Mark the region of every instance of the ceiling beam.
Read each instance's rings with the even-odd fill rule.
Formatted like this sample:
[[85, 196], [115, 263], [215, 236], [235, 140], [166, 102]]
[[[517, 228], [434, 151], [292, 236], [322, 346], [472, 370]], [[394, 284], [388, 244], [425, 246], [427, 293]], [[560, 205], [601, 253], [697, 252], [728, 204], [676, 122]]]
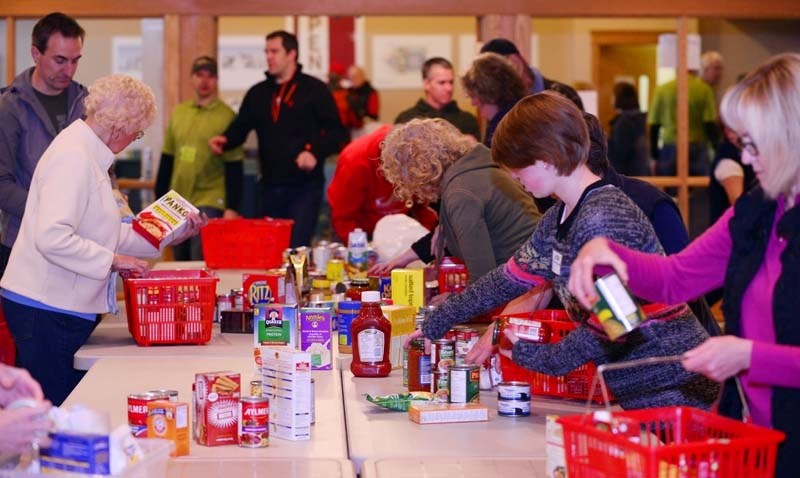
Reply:
[[407, 0], [402, 1], [376, 0], [171, 0], [127, 0], [123, 2], [109, 2], [105, 0], [36, 0], [0, 0], [0, 11], [4, 16], [23, 17], [39, 17], [50, 12], [59, 11], [78, 17], [158, 17], [169, 14], [214, 15], [406, 15], [460, 15], [477, 16], [489, 14], [528, 14], [535, 17], [669, 17], [776, 19], [800, 18], [800, 3], [796, 0], [725, 0], [709, 1], [687, 0], [616, 0], [612, 1], [582, 0], [558, 1], [548, 0]]

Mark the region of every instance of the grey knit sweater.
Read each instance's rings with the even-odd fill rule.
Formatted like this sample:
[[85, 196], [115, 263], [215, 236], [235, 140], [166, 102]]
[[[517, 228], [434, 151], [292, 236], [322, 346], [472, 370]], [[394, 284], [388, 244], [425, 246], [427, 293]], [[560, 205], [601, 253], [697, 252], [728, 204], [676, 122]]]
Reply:
[[[439, 338], [453, 325], [501, 305], [548, 281], [578, 327], [558, 343], [544, 345], [518, 342], [513, 349], [513, 360], [522, 366], [550, 375], [562, 375], [591, 360], [598, 364], [680, 354], [702, 343], [708, 336], [684, 303], [667, 308], [638, 329], [613, 342], [588, 320], [589, 314], [566, 289], [570, 266], [582, 246], [593, 237], [607, 237], [628, 247], [647, 252], [663, 252], [650, 223], [641, 210], [620, 190], [601, 181], [587, 188], [577, 206], [565, 220], [559, 224], [564, 206], [562, 202], [548, 210], [531, 238], [508, 263], [493, 270], [457, 296], [452, 297], [429, 316], [421, 328], [428, 338]], [[677, 364], [648, 366], [606, 373], [606, 382], [623, 408], [630, 409], [659, 406], [686, 405], [707, 409], [717, 397], [719, 385], [705, 377], [686, 371]], [[554, 267], [558, 262], [560, 256], [560, 267]]]

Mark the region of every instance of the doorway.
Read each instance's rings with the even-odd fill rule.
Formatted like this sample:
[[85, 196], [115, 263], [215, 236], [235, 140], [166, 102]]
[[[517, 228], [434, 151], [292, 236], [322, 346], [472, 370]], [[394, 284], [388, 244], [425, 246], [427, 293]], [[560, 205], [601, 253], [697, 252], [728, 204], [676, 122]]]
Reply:
[[592, 32], [593, 80], [598, 92], [598, 119], [608, 134], [610, 122], [615, 115], [613, 104], [613, 86], [618, 81], [628, 81], [637, 87], [641, 111], [647, 111], [656, 85], [657, 49], [659, 32], [624, 32]]

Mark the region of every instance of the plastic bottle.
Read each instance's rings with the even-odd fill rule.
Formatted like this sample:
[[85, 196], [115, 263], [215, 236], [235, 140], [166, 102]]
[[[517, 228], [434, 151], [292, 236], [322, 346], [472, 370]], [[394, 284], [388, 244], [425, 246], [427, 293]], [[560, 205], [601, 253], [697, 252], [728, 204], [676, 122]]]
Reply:
[[386, 377], [391, 371], [391, 363], [389, 359], [391, 332], [391, 324], [384, 316], [380, 307], [380, 293], [376, 291], [367, 291], [362, 294], [361, 307], [359, 315], [352, 323], [350, 327], [351, 333], [353, 357], [350, 368], [352, 373], [357, 377]]
[[348, 258], [347, 263], [348, 275], [351, 279], [356, 278], [366, 278], [367, 268], [367, 248], [368, 248], [366, 232], [359, 228], [350, 232], [348, 238]]

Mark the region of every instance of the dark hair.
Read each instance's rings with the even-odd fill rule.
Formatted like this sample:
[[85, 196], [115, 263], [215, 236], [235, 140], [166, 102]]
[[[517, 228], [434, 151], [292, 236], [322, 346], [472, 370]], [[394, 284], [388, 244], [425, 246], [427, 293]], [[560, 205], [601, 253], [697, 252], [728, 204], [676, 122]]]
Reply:
[[604, 176], [610, 165], [608, 158], [608, 151], [607, 138], [598, 118], [590, 113], [584, 112], [583, 117], [586, 123], [590, 142], [589, 155], [588, 154], [587, 166], [593, 173], [599, 176]]
[[270, 33], [266, 36], [266, 40], [272, 40], [277, 38], [281, 39], [283, 48], [285, 49], [287, 53], [294, 51], [299, 55], [299, 47], [297, 38], [295, 35], [284, 30], [278, 30]]
[[557, 93], [563, 97], [569, 100], [578, 107], [578, 110], [585, 111], [584, 104], [583, 106], [582, 100], [575, 89], [563, 83], [554, 81], [549, 85], [548, 89], [553, 91]]
[[541, 160], [553, 165], [561, 176], [570, 174], [581, 164], [587, 161], [590, 145], [587, 125], [580, 110], [570, 101], [557, 93], [546, 91], [541, 93], [530, 95], [520, 100], [501, 121], [494, 134], [492, 142], [492, 157], [498, 163], [512, 169], [520, 169], [532, 165], [537, 161]]
[[639, 110], [640, 108], [636, 88], [631, 84], [627, 82], [617, 82], [614, 86], [613, 90], [614, 100], [614, 108], [621, 110]]
[[442, 57], [432, 57], [424, 62], [421, 70], [423, 79], [427, 79], [431, 69], [434, 66], [439, 66], [449, 70], [453, 70], [453, 66], [450, 61]]
[[475, 96], [483, 103], [491, 104], [503, 107], [513, 104], [526, 95], [527, 91], [522, 80], [509, 60], [495, 53], [484, 53], [476, 57], [471, 67], [462, 78], [462, 83], [469, 95]]
[[71, 17], [59, 12], [55, 12], [49, 14], [42, 18], [35, 24], [32, 34], [32, 44], [40, 53], [45, 53], [49, 40], [53, 33], [58, 33], [67, 38], [80, 38], [81, 42], [84, 40], [85, 32], [79, 24]]
[[495, 38], [484, 44], [481, 48], [480, 52], [483, 53], [489, 52], [505, 56], [509, 56], [514, 54], [519, 55], [520, 53], [515, 44], [510, 40], [503, 38]]

